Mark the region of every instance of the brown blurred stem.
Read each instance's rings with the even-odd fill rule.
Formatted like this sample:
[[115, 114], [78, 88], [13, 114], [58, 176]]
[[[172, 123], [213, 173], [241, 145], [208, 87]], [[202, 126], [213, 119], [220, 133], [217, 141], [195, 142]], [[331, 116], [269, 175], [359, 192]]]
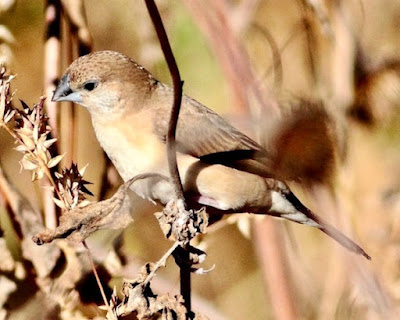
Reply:
[[64, 16], [68, 22], [70, 32], [73, 37], [77, 47], [79, 56], [86, 55], [92, 51], [93, 43], [92, 37], [89, 28], [86, 15], [85, 8], [83, 0], [61, 0], [63, 7], [64, 12]]
[[[65, 0], [61, 0], [64, 26], [65, 30], [63, 33], [63, 39], [65, 51], [66, 53], [65, 58], [68, 66], [73, 60], [77, 53], [80, 56], [90, 53], [92, 49], [92, 38], [87, 21], [84, 4], [82, 0], [75, 0], [71, 1]], [[66, 123], [67, 125], [68, 138], [66, 163], [69, 164], [75, 158], [76, 148], [76, 143], [75, 139], [77, 122], [74, 102], [69, 104], [68, 115]]]
[[[65, 153], [66, 151], [65, 164], [67, 165], [71, 163], [75, 157], [75, 136], [76, 126], [75, 111], [75, 107], [73, 102], [67, 102], [68, 106], [66, 109], [67, 114], [64, 121], [60, 124], [66, 127], [67, 137], [65, 140], [67, 141], [66, 148]], [[63, 12], [63, 26], [62, 24], [64, 30], [63, 35], [64, 51], [65, 55], [64, 59], [68, 65], [72, 62], [74, 57], [73, 46], [75, 38], [71, 33], [71, 29], [70, 22], [65, 16], [65, 9]]]
[[253, 225], [254, 229], [255, 243], [257, 253], [262, 267], [264, 280], [269, 290], [271, 303], [274, 309], [275, 319], [286, 320], [293, 320], [297, 319], [295, 309], [289, 288], [290, 288], [290, 279], [288, 279], [288, 269], [284, 255], [284, 249], [282, 243], [282, 235], [279, 234], [280, 229], [277, 222], [267, 217], [261, 221], [257, 220]]
[[300, 9], [301, 19], [305, 33], [306, 37], [306, 48], [307, 48], [306, 52], [308, 56], [310, 71], [311, 77], [312, 75], [313, 86], [318, 86], [318, 78], [317, 61], [318, 49], [313, 28], [310, 20], [310, 16], [308, 13], [308, 5], [309, 1], [303, 0], [299, 0], [298, 3]]
[[[44, 58], [44, 80], [45, 96], [50, 97], [55, 89], [55, 85], [58, 77], [60, 65], [61, 47], [60, 37], [61, 37], [60, 27], [61, 5], [60, 0], [47, 0], [45, 8], [45, 35]], [[44, 214], [45, 218], [45, 225], [50, 228], [55, 228], [57, 224], [57, 216], [56, 207], [52, 199], [55, 193], [49, 188], [44, 188], [43, 191]], [[51, 101], [51, 99], [46, 99], [45, 104], [49, 119], [49, 123], [52, 129], [51, 133], [53, 137], [58, 135], [58, 127], [57, 123], [58, 115], [57, 108], [57, 103]], [[58, 154], [57, 149], [57, 142], [52, 147], [51, 152], [54, 154]], [[56, 171], [57, 166], [52, 170]]]
[[109, 312], [110, 316], [112, 315], [113, 316], [114, 315], [113, 311], [110, 307], [110, 304], [109, 304], [99, 277], [93, 260], [91, 253], [87, 244], [85, 240], [81, 242], [82, 243], [86, 250], [89, 260], [91, 267], [95, 277], [97, 283], [101, 293], [101, 295], [106, 306]]
[[[175, 138], [176, 128], [181, 104], [182, 94], [182, 87], [183, 83], [181, 80], [179, 71], [160, 15], [154, 0], [145, 0], [147, 8], [155, 29], [172, 78], [174, 91], [174, 99], [170, 117], [167, 138], [167, 153], [170, 175], [174, 188], [175, 198], [184, 202], [184, 198], [183, 189], [177, 165], [176, 155]], [[183, 250], [182, 258], [186, 263], [179, 264], [180, 270], [180, 276], [181, 294], [183, 297], [185, 306], [187, 311], [186, 318], [191, 320], [191, 275], [189, 255], [189, 250]], [[190, 239], [188, 239], [186, 246], [189, 246]]]

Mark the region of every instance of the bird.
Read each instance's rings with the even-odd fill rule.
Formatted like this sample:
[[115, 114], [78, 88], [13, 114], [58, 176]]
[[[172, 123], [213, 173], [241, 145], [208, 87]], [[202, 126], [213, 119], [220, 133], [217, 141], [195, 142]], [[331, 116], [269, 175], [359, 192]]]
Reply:
[[[189, 205], [206, 207], [208, 212], [221, 214], [244, 213], [266, 214], [316, 228], [328, 235], [349, 250], [370, 259], [369, 255], [355, 242], [306, 207], [289, 188], [285, 176], [274, 170], [274, 163], [266, 149], [231, 125], [216, 113], [191, 97], [183, 94], [176, 132], [177, 161], [186, 200]], [[173, 88], [159, 81], [148, 71], [129, 57], [119, 52], [105, 50], [92, 53], [80, 57], [71, 63], [60, 80], [51, 100], [59, 102], [67, 101], [76, 103], [86, 108], [90, 114], [93, 127], [98, 141], [124, 181], [128, 181], [137, 175], [149, 172], [168, 175], [168, 167], [166, 143], [169, 117], [173, 102]], [[165, 205], [175, 196], [172, 187], [166, 180], [156, 177], [152, 177], [135, 183], [130, 187], [136, 194], [153, 202]]]

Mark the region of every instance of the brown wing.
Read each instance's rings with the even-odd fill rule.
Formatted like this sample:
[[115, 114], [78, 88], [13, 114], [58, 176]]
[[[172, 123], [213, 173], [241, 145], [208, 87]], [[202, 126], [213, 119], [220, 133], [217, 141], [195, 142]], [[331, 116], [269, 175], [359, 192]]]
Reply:
[[[197, 101], [186, 96], [183, 96], [180, 116], [178, 122], [176, 139], [178, 151], [198, 158], [207, 163], [220, 164], [240, 170], [250, 172], [265, 177], [275, 177], [270, 158], [265, 150], [257, 143], [233, 127], [217, 114]], [[162, 126], [157, 120], [158, 124], [156, 130], [165, 140], [165, 134], [167, 130], [165, 120]], [[163, 118], [168, 117], [164, 112], [169, 112], [169, 108], [163, 110], [164, 114], [157, 115]]]

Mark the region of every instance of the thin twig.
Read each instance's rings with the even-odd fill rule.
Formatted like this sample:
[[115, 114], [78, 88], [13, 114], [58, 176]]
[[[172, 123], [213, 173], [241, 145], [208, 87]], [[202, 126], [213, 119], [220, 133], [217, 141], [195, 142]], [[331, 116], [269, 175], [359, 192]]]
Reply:
[[[147, 8], [155, 29], [171, 75], [173, 83], [174, 95], [174, 99], [169, 122], [166, 142], [167, 146], [167, 155], [170, 175], [174, 190], [175, 196], [175, 200], [179, 200], [183, 202], [185, 208], [186, 207], [185, 202], [182, 183], [180, 177], [177, 164], [175, 138], [176, 134], [176, 129], [181, 105], [182, 95], [182, 88], [183, 84], [168, 38], [155, 2], [152, 0], [145, 0]], [[182, 259], [188, 262], [180, 264], [180, 274], [181, 294], [183, 297], [187, 313], [186, 314], [187, 319], [192, 319], [191, 304], [191, 274], [188, 248], [190, 240], [189, 238], [184, 249], [185, 254], [183, 254]]]
[[167, 177], [161, 174], [149, 172], [150, 173], [147, 173], [139, 174], [127, 181], [125, 184], [128, 188], [135, 182], [139, 180], [150, 178], [159, 178], [164, 180], [167, 182], [171, 183], [171, 180]]
[[155, 274], [157, 271], [161, 266], [165, 266], [167, 260], [175, 250], [180, 244], [177, 240], [171, 247], [158, 261], [154, 266], [152, 270], [146, 278], [143, 283], [143, 285], [145, 285], [149, 283], [155, 275]]
[[171, 179], [174, 186], [175, 195], [176, 199], [184, 200], [183, 189], [177, 165], [175, 139], [176, 128], [180, 110], [182, 95], [182, 89], [183, 81], [181, 80], [179, 71], [164, 27], [162, 21], [161, 17], [153, 0], [145, 0], [150, 16], [159, 39], [162, 50], [172, 77], [174, 92], [174, 99], [169, 122], [167, 137], [167, 154]]
[[85, 248], [86, 249], [89, 260], [91, 266], [99, 288], [104, 302], [109, 312], [109, 314], [114, 314], [109, 304], [106, 296], [101, 282], [96, 269], [95, 266], [91, 253], [89, 249], [85, 240], [81, 242]]
[[300, 9], [301, 19], [305, 33], [306, 37], [306, 52], [308, 59], [310, 70], [310, 75], [311, 73], [313, 83], [311, 84], [316, 87], [319, 83], [318, 67], [317, 63], [318, 53], [318, 48], [314, 32], [307, 9], [306, 0], [299, 0], [298, 3]]
[[275, 40], [271, 33], [267, 28], [255, 23], [252, 25], [254, 29], [262, 34], [268, 43], [270, 47], [273, 62], [270, 68], [268, 68], [267, 76], [272, 69], [274, 72], [274, 87], [281, 89], [282, 85], [283, 77], [283, 69], [281, 55], [278, 45]]

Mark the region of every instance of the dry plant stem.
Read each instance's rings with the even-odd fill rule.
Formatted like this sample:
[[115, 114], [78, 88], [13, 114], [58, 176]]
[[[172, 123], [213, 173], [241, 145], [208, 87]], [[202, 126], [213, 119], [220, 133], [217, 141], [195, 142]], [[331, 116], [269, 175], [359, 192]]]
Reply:
[[[45, 10], [45, 21], [46, 23], [45, 28], [46, 36], [44, 54], [44, 83], [46, 96], [50, 97], [55, 89], [55, 84], [58, 78], [60, 66], [61, 46], [60, 38], [61, 38], [60, 22], [61, 12], [61, 4], [59, 0], [47, 0]], [[47, 99], [45, 103], [49, 117], [49, 124], [53, 130], [52, 135], [57, 136], [58, 135], [57, 116], [58, 116], [57, 107], [57, 103]]]
[[269, 45], [272, 55], [272, 62], [270, 67], [268, 67], [262, 78], [266, 77], [270, 72], [274, 71], [274, 87], [279, 89], [282, 87], [283, 71], [282, 61], [281, 59], [279, 47], [274, 38], [269, 30], [259, 25], [255, 24], [254, 28], [264, 36]]
[[259, 0], [243, 0], [236, 5], [234, 12], [234, 18], [231, 18], [235, 21], [233, 26], [235, 33], [239, 34], [243, 34], [243, 33], [247, 28], [250, 24], [253, 19], [254, 14], [256, 11], [260, 2], [262, 2]]
[[[87, 23], [83, 1], [81, 0], [72, 0], [67, 1], [63, 0], [61, 2], [63, 6], [63, 20], [66, 31], [64, 32], [63, 37], [65, 44], [67, 65], [73, 62], [74, 50], [77, 47], [79, 56], [90, 53], [92, 48], [92, 38]], [[77, 126], [75, 107], [74, 103], [69, 103], [67, 123], [68, 140], [67, 151], [68, 159], [66, 159], [66, 163], [70, 163], [75, 158], [76, 148], [76, 143], [75, 139], [76, 131], [76, 124]]]
[[264, 280], [269, 289], [271, 302], [269, 303], [273, 306], [276, 319], [285, 320], [293, 320], [297, 319], [294, 305], [291, 297], [289, 288], [290, 288], [287, 269], [283, 255], [282, 241], [279, 241], [279, 237], [278, 230], [275, 225], [277, 222], [271, 219], [267, 218], [253, 224], [256, 242], [255, 243], [258, 254], [262, 267]]
[[70, 27], [70, 31], [73, 36], [74, 41], [77, 45], [79, 57], [80, 56], [90, 53], [92, 50], [93, 43], [92, 42], [92, 37], [89, 28], [85, 11], [84, 0], [61, 0], [63, 8], [64, 15], [68, 21]]
[[154, 266], [152, 270], [143, 283], [143, 285], [147, 285], [152, 279], [155, 275], [157, 271], [161, 266], [165, 266], [167, 260], [175, 250], [180, 244], [177, 240], [171, 247], [159, 260]]
[[167, 154], [171, 179], [174, 186], [175, 195], [176, 199], [180, 199], [184, 200], [183, 189], [177, 165], [176, 155], [175, 138], [176, 128], [180, 110], [182, 95], [182, 87], [183, 83], [181, 80], [180, 75], [167, 35], [157, 8], [153, 0], [145, 0], [148, 10], [160, 42], [161, 47], [165, 57], [173, 81], [174, 95], [173, 107], [172, 107], [167, 136]]
[[[69, 102], [67, 108], [68, 114], [66, 118], [66, 122], [68, 139], [68, 143], [66, 147], [66, 156], [65, 163], [67, 164], [71, 163], [74, 158], [75, 160], [75, 129], [76, 125], [75, 114], [75, 107], [73, 102]], [[63, 27], [65, 30], [63, 33], [63, 38], [65, 46], [65, 59], [68, 66], [73, 60], [73, 41], [76, 37], [71, 36], [71, 31], [70, 20], [63, 17]]]
[[318, 72], [317, 67], [318, 67], [317, 63], [318, 49], [319, 49], [316, 42], [314, 31], [312, 27], [308, 12], [307, 11], [307, 5], [304, 0], [300, 0], [298, 5], [300, 9], [302, 19], [301, 20], [305, 31], [306, 39], [307, 52], [310, 69], [310, 73], [312, 77], [313, 82], [313, 86], [318, 86], [319, 82]]
[[[260, 90], [258, 81], [255, 76], [245, 48], [238, 38], [238, 34], [241, 30], [234, 30], [233, 26], [232, 9], [230, 3], [226, 0], [215, 1], [205, 0], [182, 0], [191, 13], [194, 19], [202, 30], [209, 41], [230, 84], [232, 88], [233, 99], [234, 105], [238, 112], [244, 114], [249, 111], [249, 94], [253, 95], [258, 106], [264, 112], [268, 112], [272, 115], [279, 114], [280, 110], [276, 101], [267, 89]], [[252, 110], [257, 117], [260, 110]], [[247, 18], [248, 22], [251, 19]], [[246, 26], [242, 25], [243, 29]]]
[[[55, 89], [55, 84], [59, 74], [61, 50], [60, 33], [60, 26], [61, 4], [59, 0], [47, 0], [45, 8], [45, 29], [46, 35], [44, 54], [44, 86], [46, 96], [50, 97]], [[55, 228], [57, 224], [56, 204], [51, 200], [54, 192], [49, 188], [44, 188], [43, 195], [43, 200], [45, 211], [45, 225], [50, 228]], [[49, 117], [49, 123], [53, 130], [52, 137], [57, 136], [58, 131], [57, 120], [57, 103], [53, 102], [49, 99], [46, 99], [45, 104]], [[55, 143], [52, 148], [58, 153], [56, 145]]]
[[95, 265], [90, 251], [85, 240], [81, 242], [82, 243], [86, 250], [92, 269], [102, 296], [104, 302], [109, 312], [109, 314], [113, 314], [112, 309], [111, 309], [106, 296], [101, 282], [95, 267]]
[[[166, 141], [167, 145], [167, 155], [171, 180], [174, 188], [176, 200], [182, 200], [185, 204], [182, 184], [177, 165], [175, 139], [176, 128], [181, 104], [182, 94], [182, 87], [183, 83], [181, 80], [180, 75], [168, 38], [155, 2], [152, 0], [145, 0], [147, 8], [155, 29], [172, 78], [174, 91], [174, 99], [170, 117]], [[187, 249], [189, 245], [190, 239], [187, 239], [184, 257], [182, 257], [186, 263], [180, 264], [180, 274], [181, 294], [183, 297], [187, 313], [186, 314], [187, 319], [191, 319], [191, 272], [190, 267], [189, 252]]]
[[68, 139], [69, 143], [67, 145], [67, 150], [66, 154], [69, 155], [67, 160], [66, 163], [71, 163], [74, 158], [75, 160], [76, 150], [76, 145], [75, 141], [76, 131], [76, 118], [75, 107], [74, 103], [69, 103], [68, 113]]
[[[75, 108], [74, 104], [70, 102], [68, 118], [68, 130], [69, 138], [68, 136], [67, 154], [68, 156], [67, 163], [69, 163], [74, 159], [75, 151], [75, 135], [76, 129]], [[65, 34], [65, 38], [67, 55], [68, 64], [72, 63], [73, 57], [73, 42], [78, 42], [79, 48], [91, 48], [91, 40], [89, 32], [88, 34], [87, 45], [82, 45], [80, 39], [76, 36], [72, 36], [70, 32], [72, 28], [71, 25], [71, 18], [69, 15], [69, 19], [65, 19], [65, 24], [67, 31]], [[89, 249], [87, 245], [85, 239], [82, 243], [86, 250], [92, 269], [94, 275], [100, 291], [104, 302], [107, 308], [110, 312], [110, 314], [113, 314], [104, 291], [104, 289], [101, 282], [96, 269]], [[67, 14], [71, 15], [71, 11], [67, 10]], [[83, 8], [83, 4], [78, 4], [79, 7]]]

